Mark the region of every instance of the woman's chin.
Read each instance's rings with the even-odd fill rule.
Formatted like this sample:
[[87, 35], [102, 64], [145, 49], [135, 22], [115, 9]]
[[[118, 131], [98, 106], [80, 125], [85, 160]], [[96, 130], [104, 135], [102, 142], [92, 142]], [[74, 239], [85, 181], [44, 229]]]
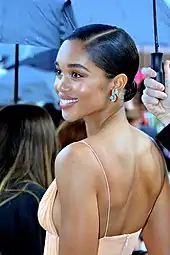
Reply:
[[65, 121], [71, 122], [78, 121], [76, 120], [80, 119], [77, 115], [73, 114], [75, 115], [67, 114], [63, 111], [62, 112], [62, 116]]

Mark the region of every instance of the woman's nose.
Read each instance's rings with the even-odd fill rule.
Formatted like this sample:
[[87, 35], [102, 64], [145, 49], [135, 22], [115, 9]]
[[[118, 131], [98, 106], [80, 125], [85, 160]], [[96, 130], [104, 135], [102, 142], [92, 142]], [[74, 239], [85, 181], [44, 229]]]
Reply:
[[56, 91], [57, 92], [67, 92], [71, 90], [69, 89], [71, 89], [67, 80], [67, 79], [64, 78], [64, 76], [60, 79], [56, 78], [56, 79], [54, 83], [54, 88]]

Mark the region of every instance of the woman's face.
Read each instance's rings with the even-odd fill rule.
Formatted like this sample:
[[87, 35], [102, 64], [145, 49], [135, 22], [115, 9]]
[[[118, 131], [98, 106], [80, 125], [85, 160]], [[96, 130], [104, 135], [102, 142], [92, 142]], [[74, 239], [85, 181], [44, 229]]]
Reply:
[[83, 44], [80, 42], [75, 40], [71, 41], [66, 40], [62, 45], [59, 51], [56, 62], [57, 74], [54, 86], [60, 98], [60, 106], [62, 110], [62, 114], [64, 119], [68, 121], [74, 121], [78, 119], [83, 118], [105, 109], [108, 107], [109, 97], [109, 80], [105, 76], [104, 72], [93, 63], [89, 58], [87, 52], [83, 48]]

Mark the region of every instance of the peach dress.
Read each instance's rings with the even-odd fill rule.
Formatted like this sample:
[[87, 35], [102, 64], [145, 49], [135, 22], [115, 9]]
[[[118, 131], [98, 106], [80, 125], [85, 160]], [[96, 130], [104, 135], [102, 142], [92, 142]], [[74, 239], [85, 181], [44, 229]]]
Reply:
[[[104, 238], [103, 236], [99, 241], [98, 255], [131, 255], [137, 245], [139, 236], [141, 232], [141, 229], [137, 232], [129, 234], [126, 234], [108, 237], [106, 235], [108, 228], [110, 213], [110, 192], [107, 177], [103, 166], [95, 151], [93, 149], [86, 141], [81, 141], [88, 146], [93, 153], [100, 165], [105, 179], [108, 191], [108, 215]], [[39, 206], [38, 215], [39, 221], [41, 225], [46, 231], [46, 238], [44, 251], [44, 255], [58, 255], [59, 247], [59, 237], [56, 229], [53, 222], [52, 215], [53, 206], [57, 193], [57, 189], [56, 180], [54, 180], [44, 195], [41, 201]]]

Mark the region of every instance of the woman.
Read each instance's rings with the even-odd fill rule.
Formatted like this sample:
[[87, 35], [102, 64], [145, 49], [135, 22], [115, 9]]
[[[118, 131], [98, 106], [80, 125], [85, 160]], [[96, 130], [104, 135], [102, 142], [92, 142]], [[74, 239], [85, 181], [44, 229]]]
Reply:
[[169, 254], [170, 234], [169, 186], [167, 173], [163, 158], [155, 144], [144, 134], [130, 125], [127, 120], [124, 108], [124, 102], [132, 99], [136, 92], [134, 79], [139, 63], [139, 56], [135, 45], [131, 37], [122, 29], [107, 25], [96, 24], [77, 29], [62, 45], [59, 51], [56, 62], [57, 76], [55, 83], [55, 88], [60, 98], [60, 103], [63, 118], [70, 122], [83, 118], [86, 125], [87, 139], [72, 144], [63, 149], [56, 157], [55, 168], [56, 179], [51, 185], [41, 201], [39, 209], [39, 221], [47, 231], [46, 244], [44, 254], [75, 255], [110, 255], [131, 254], [135, 247], [139, 236], [142, 231], [150, 255]]
[[55, 128], [52, 120], [48, 114], [43, 108], [33, 105], [25, 105], [19, 104], [17, 105], [10, 105], [0, 110], [0, 252], [4, 255], [39, 255], [43, 254], [45, 238], [45, 232], [40, 226], [37, 218], [37, 214], [39, 202], [45, 191], [53, 180], [54, 172], [54, 162], [56, 154], [55, 132]]

